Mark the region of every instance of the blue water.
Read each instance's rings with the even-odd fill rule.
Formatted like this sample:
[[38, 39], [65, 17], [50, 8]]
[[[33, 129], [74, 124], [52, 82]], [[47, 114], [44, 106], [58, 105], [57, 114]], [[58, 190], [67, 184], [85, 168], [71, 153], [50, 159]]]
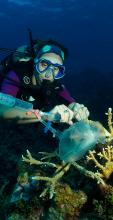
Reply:
[[[13, 49], [25, 44], [29, 44], [28, 28], [32, 29], [34, 39], [38, 38], [55, 40], [64, 45], [69, 51], [69, 57], [66, 61], [66, 76], [63, 80], [77, 102], [87, 106], [91, 114], [90, 119], [94, 120], [98, 120], [107, 127], [107, 121], [104, 113], [106, 112], [108, 107], [113, 107], [113, 0], [0, 0], [0, 47], [9, 48]], [[1, 145], [0, 162], [0, 182], [1, 196], [4, 183], [6, 184], [6, 192], [2, 195], [6, 197], [6, 193], [11, 191], [16, 181], [20, 168], [17, 168], [21, 155], [25, 153], [28, 148], [33, 155], [37, 155], [37, 152], [44, 151], [46, 146], [48, 147], [48, 151], [52, 151], [56, 145], [54, 144], [53, 137], [51, 141], [48, 133], [45, 139], [43, 137], [39, 127], [35, 125], [25, 125], [25, 127], [19, 126], [4, 122], [0, 128]], [[84, 179], [80, 177], [81, 178], [80, 182], [74, 179], [74, 183], [86, 187], [86, 192], [88, 189], [85, 185], [89, 182], [89, 189], [93, 198], [93, 182], [88, 181], [88, 182], [83, 183]], [[1, 204], [0, 213], [0, 220], [5, 206], [5, 205]], [[107, 204], [106, 214], [109, 214], [108, 208], [109, 204]], [[0, 59], [6, 55], [0, 53]], [[65, 147], [64, 150], [66, 149], [66, 153], [70, 152]], [[90, 145], [88, 141], [87, 150]], [[1, 197], [0, 202], [3, 202]], [[9, 185], [7, 186], [7, 180]], [[91, 199], [91, 205], [92, 203], [92, 197]]]
[[29, 43], [27, 28], [29, 27], [32, 29], [34, 38], [40, 38], [45, 39], [52, 38], [64, 44], [69, 50], [70, 55], [67, 61], [66, 60], [67, 75], [64, 81], [70, 90], [79, 103], [83, 103], [91, 109], [93, 115], [98, 111], [100, 115], [96, 115], [97, 119], [103, 115], [108, 105], [113, 106], [112, 100], [113, 62], [113, 1], [109, 0], [105, 1], [101, 0], [29, 0], [0, 0], [0, 47], [13, 48]]

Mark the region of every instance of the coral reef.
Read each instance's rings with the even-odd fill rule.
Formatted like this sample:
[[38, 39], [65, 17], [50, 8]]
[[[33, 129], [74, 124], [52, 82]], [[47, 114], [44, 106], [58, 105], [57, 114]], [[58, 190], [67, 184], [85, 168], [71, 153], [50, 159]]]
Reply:
[[104, 218], [105, 219], [112, 220], [113, 218], [113, 186], [109, 185], [104, 186], [106, 187], [101, 186], [100, 188], [103, 196], [102, 197], [102, 198], [98, 200], [96, 199], [93, 200], [94, 211], [97, 213], [98, 213], [99, 216]]
[[43, 215], [44, 211], [44, 207], [41, 204], [39, 200], [38, 196], [34, 196], [31, 200], [27, 201], [22, 200], [18, 201], [14, 204], [13, 203], [9, 209], [9, 213], [7, 217], [7, 220], [27, 220], [25, 219], [30, 220], [40, 220]]
[[[32, 164], [40, 166], [46, 166], [51, 167], [56, 169], [55, 173], [52, 177], [44, 176], [33, 176], [32, 179], [35, 180], [41, 181], [45, 181], [47, 182], [46, 187], [40, 196], [45, 196], [49, 191], [50, 197], [51, 198], [52, 198], [55, 192], [55, 188], [58, 182], [62, 177], [70, 168], [72, 165], [78, 169], [80, 171], [86, 175], [91, 177], [92, 178], [96, 178], [98, 182], [103, 182], [104, 185], [104, 183], [100, 176], [90, 171], [88, 171], [83, 167], [82, 167], [75, 162], [79, 160], [87, 153], [88, 150], [94, 148], [97, 143], [102, 143], [111, 139], [112, 137], [112, 133], [110, 133], [98, 122], [96, 122], [87, 120], [82, 122], [81, 121], [76, 123], [69, 128], [64, 131], [60, 136], [60, 141], [58, 150], [59, 154], [55, 154], [55, 156], [57, 156], [63, 161], [59, 164], [52, 163], [48, 162], [44, 162], [33, 158], [30, 152], [27, 149], [27, 156], [22, 156], [23, 161], [32, 165]], [[107, 122], [111, 123], [111, 114], [109, 110], [108, 113], [108, 118], [110, 118]], [[47, 159], [48, 157], [49, 156], [44, 157]]]
[[108, 112], [106, 113], [105, 113], [108, 117], [108, 128], [111, 135], [112, 138], [113, 136], [113, 128], [112, 123], [113, 125], [112, 120], [112, 108], [108, 108]]
[[84, 192], [79, 190], [79, 191], [74, 192], [70, 187], [70, 186], [66, 184], [61, 184], [61, 183], [57, 185], [56, 190], [55, 196], [54, 199], [56, 207], [62, 214], [63, 212], [65, 216], [67, 215], [73, 217], [78, 216], [80, 211], [82, 207], [87, 201], [87, 196]]
[[64, 213], [60, 212], [58, 212], [60, 211], [53, 207], [50, 207], [48, 211], [47, 218], [45, 219], [50, 220], [55, 220], [53, 219], [58, 220], [64, 220]]
[[[26, 169], [17, 179], [17, 188], [20, 187], [21, 188], [20, 193], [21, 197], [17, 202], [16, 199], [12, 205], [11, 203], [11, 208], [9, 212], [8, 220], [23, 219], [34, 220], [34, 219], [38, 220], [42, 219], [51, 220], [57, 219], [62, 220], [74, 220], [79, 218], [84, 207], [90, 199], [93, 201], [93, 208], [92, 212], [96, 217], [96, 211], [99, 216], [106, 219], [107, 213], [109, 213], [108, 215], [112, 217], [112, 211], [110, 213], [110, 209], [112, 210], [113, 206], [113, 185], [107, 182], [110, 178], [113, 171], [113, 146], [108, 144], [113, 138], [112, 117], [112, 113], [111, 109], [108, 109], [108, 125], [109, 131], [106, 130], [100, 123], [91, 121], [80, 123], [73, 127], [71, 134], [69, 138], [71, 139], [65, 147], [65, 140], [62, 146], [60, 145], [60, 150], [64, 148], [67, 155], [61, 155], [61, 150], [59, 153], [59, 146], [57, 149], [57, 153], [55, 152], [50, 153], [51, 159], [49, 162], [44, 160], [49, 158], [48, 153], [41, 153], [46, 156], [40, 159], [40, 157], [34, 158], [28, 149], [27, 151], [27, 155], [22, 157], [23, 162], [27, 163]], [[86, 179], [93, 184], [95, 188], [98, 187], [99, 189], [100, 197], [95, 198], [93, 193], [90, 190], [94, 190], [92, 187], [88, 189], [89, 191], [87, 195], [86, 187], [84, 187]], [[71, 187], [69, 176], [66, 174], [71, 172], [75, 173], [73, 180], [74, 181], [73, 185], [77, 183], [78, 188]], [[96, 146], [98, 143], [102, 143], [103, 149], [98, 152]], [[87, 157], [87, 161], [84, 156], [91, 148], [93, 143], [93, 148], [95, 147], [95, 151], [89, 151], [89, 155]], [[78, 182], [81, 181], [77, 179], [77, 172], [83, 181], [80, 188]], [[85, 128], [89, 128], [88, 129], [89, 134], [93, 136], [87, 141], [88, 137], [87, 132], [85, 133]], [[75, 145], [70, 151], [69, 145], [72, 140]], [[35, 182], [36, 187], [32, 189], [36, 192], [31, 196], [32, 193], [31, 188]], [[79, 126], [83, 125], [82, 126], [84, 133], [83, 140], [82, 137], [82, 133]], [[85, 143], [86, 149], [82, 155], [82, 150]], [[88, 196], [91, 193], [93, 197], [89, 199]], [[107, 207], [108, 203], [110, 207], [109, 211], [107, 211]], [[31, 168], [30, 173], [27, 170], [29, 166]], [[79, 150], [76, 155], [77, 148], [75, 148], [79, 146]], [[56, 156], [55, 160], [53, 160], [53, 156]], [[93, 167], [93, 163], [95, 164], [96, 168]], [[62, 160], [62, 158], [66, 158], [66, 160]], [[75, 133], [78, 131], [77, 136]], [[99, 170], [97, 173], [97, 167]], [[105, 148], [103, 142], [105, 143]], [[94, 181], [90, 179], [91, 177]], [[73, 147], [73, 144], [70, 146]]]
[[68, 171], [71, 165], [72, 164], [67, 164], [57, 165], [53, 163], [48, 162], [44, 162], [34, 159], [29, 151], [27, 149], [27, 155], [26, 157], [22, 156], [23, 161], [24, 161], [31, 164], [41, 165], [46, 166], [44, 165], [49, 166], [53, 168], [56, 168], [55, 175], [52, 176], [54, 177], [41, 176], [37, 176], [39, 175], [32, 177], [32, 179], [41, 181], [45, 181], [47, 182], [47, 186], [44, 190], [40, 196], [40, 197], [44, 197], [49, 191], [49, 198], [52, 198], [55, 192], [55, 188], [58, 182], [64, 174], [64, 173]]
[[[87, 157], [88, 162], [90, 160], [92, 160], [94, 162], [96, 167], [99, 168], [99, 171], [96, 171], [99, 173], [97, 173], [100, 177], [105, 179], [109, 179], [110, 176], [113, 172], [113, 146], [109, 146], [109, 144], [107, 147], [102, 149], [102, 152], [96, 153], [96, 151], [92, 150], [94, 151], [89, 151], [89, 155]], [[102, 161], [102, 165], [96, 158], [96, 156], [99, 156], [100, 161]]]

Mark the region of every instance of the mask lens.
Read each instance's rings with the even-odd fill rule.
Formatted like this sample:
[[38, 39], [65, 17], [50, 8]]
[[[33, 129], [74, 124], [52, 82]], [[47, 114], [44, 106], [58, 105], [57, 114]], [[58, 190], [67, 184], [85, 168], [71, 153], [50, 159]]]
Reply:
[[48, 67], [49, 65], [47, 61], [45, 60], [41, 60], [38, 65], [39, 71], [41, 72], [45, 71]]
[[65, 67], [63, 66], [57, 66], [57, 69], [54, 73], [54, 77], [55, 79], [59, 79], [62, 78], [65, 74]]
[[57, 75], [59, 73], [60, 69], [60, 67], [56, 66], [58, 67], [54, 67], [54, 75]]

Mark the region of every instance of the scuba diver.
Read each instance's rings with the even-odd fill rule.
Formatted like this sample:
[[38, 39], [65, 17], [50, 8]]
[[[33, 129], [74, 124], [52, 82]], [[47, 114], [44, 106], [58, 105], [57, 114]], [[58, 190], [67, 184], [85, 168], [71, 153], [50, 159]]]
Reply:
[[[89, 115], [88, 109], [82, 104], [76, 103], [72, 97], [67, 89], [60, 81], [65, 75], [65, 67], [64, 63], [66, 56], [67, 58], [68, 53], [67, 49], [63, 46], [55, 41], [51, 40], [43, 41], [36, 40], [29, 46], [26, 45], [18, 47], [18, 48], [3, 60], [2, 64], [3, 68], [2, 69], [3, 77], [0, 90], [1, 93], [8, 94], [12, 96], [28, 102], [32, 103], [34, 109], [38, 109], [42, 111], [49, 112], [56, 114], [59, 113], [61, 117], [59, 122], [64, 122], [68, 124], [72, 124], [72, 119], [80, 120], [87, 119]], [[17, 116], [21, 118], [24, 117], [29, 117], [23, 113], [17, 111], [15, 115], [11, 109], [11, 114], [8, 110], [8, 116], [12, 118]], [[2, 115], [7, 118], [7, 113]]]

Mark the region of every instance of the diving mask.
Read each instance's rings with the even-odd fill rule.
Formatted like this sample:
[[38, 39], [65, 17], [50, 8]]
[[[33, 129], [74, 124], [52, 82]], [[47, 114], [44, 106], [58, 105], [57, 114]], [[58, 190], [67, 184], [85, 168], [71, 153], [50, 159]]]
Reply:
[[43, 59], [37, 59], [37, 63], [36, 61], [35, 66], [36, 69], [39, 74], [43, 74], [45, 71], [45, 75], [48, 79], [51, 74], [52, 74], [54, 78], [54, 79], [58, 79], [62, 78], [65, 74], [65, 66], [61, 65], [62, 64], [55, 63], [55, 64], [50, 61], [46, 59], [42, 58]]

